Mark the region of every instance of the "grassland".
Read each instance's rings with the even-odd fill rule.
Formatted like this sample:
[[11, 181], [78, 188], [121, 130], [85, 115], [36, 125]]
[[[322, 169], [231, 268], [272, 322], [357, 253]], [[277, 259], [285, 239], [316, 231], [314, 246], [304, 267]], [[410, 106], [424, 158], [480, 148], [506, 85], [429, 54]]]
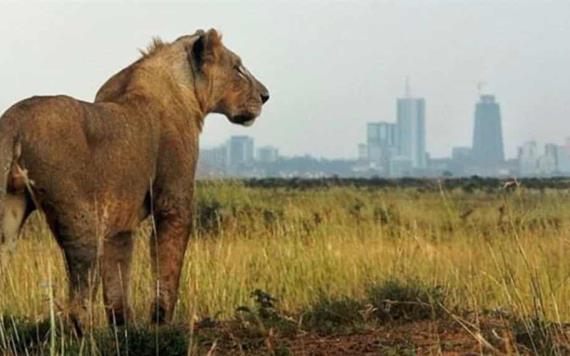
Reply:
[[[115, 330], [105, 327], [101, 297], [94, 302], [96, 331], [81, 340], [73, 337], [64, 324], [66, 280], [61, 254], [39, 215], [28, 223], [14, 255], [0, 265], [0, 351], [6, 354], [37, 353], [128, 354], [149, 354], [306, 353], [327, 354], [326, 343], [330, 335], [345, 335], [347, 343], [363, 344], [356, 338], [363, 337], [369, 349], [353, 349], [354, 353], [431, 353], [460, 351], [564, 354], [567, 350], [566, 323], [570, 322], [570, 189], [531, 189], [524, 186], [507, 192], [499, 185], [483, 189], [476, 187], [393, 187], [318, 185], [310, 187], [256, 187], [237, 182], [201, 182], [198, 187], [196, 227], [187, 254], [174, 327], [156, 329], [147, 322], [153, 292], [148, 249], [149, 223], [140, 229], [136, 247], [130, 300], [136, 316], [128, 329]], [[419, 334], [432, 332], [429, 344], [415, 338]], [[456, 330], [457, 339], [443, 340], [446, 331]], [[389, 332], [406, 335], [396, 339], [386, 336]]]

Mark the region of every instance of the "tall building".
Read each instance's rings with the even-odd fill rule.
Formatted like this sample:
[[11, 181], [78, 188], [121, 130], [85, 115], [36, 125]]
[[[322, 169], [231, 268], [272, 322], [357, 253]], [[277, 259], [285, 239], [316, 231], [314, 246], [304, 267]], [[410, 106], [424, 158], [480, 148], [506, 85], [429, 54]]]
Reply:
[[408, 96], [397, 100], [397, 123], [399, 156], [410, 161], [412, 168], [424, 168], [427, 166], [426, 143], [425, 116], [425, 100], [422, 98], [413, 98]]
[[518, 162], [519, 160], [519, 174], [522, 176], [548, 176], [560, 173], [559, 164], [559, 149], [561, 146], [554, 144], [539, 145], [536, 141], [526, 142], [522, 147], [519, 148]]
[[227, 149], [226, 145], [222, 145], [217, 147], [200, 149], [199, 159], [199, 163], [209, 170], [213, 170], [222, 171], [226, 168], [227, 158]]
[[570, 139], [566, 139], [566, 144], [558, 147], [556, 156], [557, 158], [557, 171], [564, 175], [570, 175]]
[[526, 142], [523, 146], [519, 147], [518, 153], [519, 169], [519, 174], [522, 176], [530, 176], [538, 174], [538, 161], [541, 154], [538, 144], [534, 141], [529, 141], [531, 142]]
[[361, 162], [367, 162], [368, 160], [368, 145], [366, 144], [358, 144], [358, 161]]
[[484, 170], [490, 170], [495, 169], [503, 165], [505, 160], [502, 133], [500, 106], [495, 100], [495, 96], [491, 95], [481, 95], [480, 100], [476, 105], [475, 112], [475, 119], [473, 139], [472, 156], [473, 161], [477, 166]]
[[544, 150], [544, 154], [540, 157], [538, 162], [539, 168], [539, 173], [543, 175], [550, 175], [554, 174], [557, 170], [557, 155], [559, 146], [555, 144], [550, 143], [545, 145]]
[[469, 147], [453, 147], [452, 150], [452, 160], [458, 161], [466, 163], [471, 159], [472, 151], [473, 150]]
[[227, 144], [228, 164], [235, 167], [236, 166], [248, 164], [252, 163], [254, 159], [254, 141], [252, 137], [246, 136], [231, 136]]
[[210, 177], [217, 177], [224, 176], [226, 172], [227, 166], [227, 149], [226, 145], [220, 145], [220, 146], [209, 148], [202, 148], [200, 149], [198, 165], [197, 170], [198, 176], [202, 178]]
[[453, 147], [451, 159], [449, 163], [448, 171], [455, 176], [462, 176], [470, 174], [471, 160], [471, 147]]
[[264, 146], [257, 149], [256, 158], [257, 161], [265, 163], [271, 163], [277, 161], [279, 156], [279, 152], [277, 148], [272, 146]]
[[393, 156], [397, 154], [397, 147], [398, 133], [396, 125], [392, 123], [382, 122], [375, 123], [367, 123], [367, 160], [378, 168], [388, 169], [388, 162], [391, 158]]

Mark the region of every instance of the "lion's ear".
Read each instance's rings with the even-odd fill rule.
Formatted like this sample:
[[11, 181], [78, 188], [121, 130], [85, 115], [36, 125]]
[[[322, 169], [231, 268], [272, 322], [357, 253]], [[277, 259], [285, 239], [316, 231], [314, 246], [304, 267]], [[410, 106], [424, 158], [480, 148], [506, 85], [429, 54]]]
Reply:
[[197, 32], [198, 38], [194, 43], [191, 49], [189, 54], [193, 62], [199, 67], [206, 63], [215, 61], [218, 55], [219, 48], [221, 47], [221, 37], [218, 32], [214, 29], [210, 29], [209, 31], [205, 32], [201, 30]]

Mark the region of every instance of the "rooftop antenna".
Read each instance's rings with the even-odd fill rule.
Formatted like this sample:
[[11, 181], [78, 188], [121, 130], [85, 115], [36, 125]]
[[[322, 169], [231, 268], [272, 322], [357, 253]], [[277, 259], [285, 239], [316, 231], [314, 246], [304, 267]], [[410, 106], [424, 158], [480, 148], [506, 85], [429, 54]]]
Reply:
[[406, 76], [405, 79], [405, 97], [410, 99], [411, 95], [410, 80], [408, 76]]

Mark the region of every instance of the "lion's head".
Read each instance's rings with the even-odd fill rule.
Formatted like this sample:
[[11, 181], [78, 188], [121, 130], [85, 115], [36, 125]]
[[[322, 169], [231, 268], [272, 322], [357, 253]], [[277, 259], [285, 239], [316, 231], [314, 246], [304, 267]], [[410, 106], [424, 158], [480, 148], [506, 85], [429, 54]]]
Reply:
[[203, 100], [208, 100], [208, 106], [212, 112], [223, 114], [233, 123], [250, 126], [260, 114], [264, 103], [269, 99], [268, 89], [251, 74], [245, 67], [240, 57], [227, 48], [222, 44], [221, 37], [216, 30], [212, 29], [206, 32], [198, 31], [196, 39], [188, 50], [188, 54], [194, 74], [194, 83], [198, 93], [203, 93]]
[[[146, 90], [157, 91], [151, 95], [170, 95], [165, 92], [177, 85], [166, 85], [162, 87], [156, 83], [148, 85], [152, 80], [164, 81], [163, 71], [168, 72], [167, 78], [176, 80], [176, 84], [189, 86], [193, 99], [197, 100], [203, 115], [211, 112], [223, 114], [233, 123], [250, 126], [260, 114], [263, 105], [269, 98], [269, 93], [266, 87], [253, 76], [244, 66], [239, 56], [224, 46], [218, 32], [213, 29], [206, 32], [201, 29], [192, 35], [183, 36], [172, 43], [166, 43], [156, 38], [139, 60], [110, 78], [99, 90], [95, 102], [116, 100], [122, 96], [142, 86]], [[154, 72], [156, 76], [151, 76], [149, 72]]]

